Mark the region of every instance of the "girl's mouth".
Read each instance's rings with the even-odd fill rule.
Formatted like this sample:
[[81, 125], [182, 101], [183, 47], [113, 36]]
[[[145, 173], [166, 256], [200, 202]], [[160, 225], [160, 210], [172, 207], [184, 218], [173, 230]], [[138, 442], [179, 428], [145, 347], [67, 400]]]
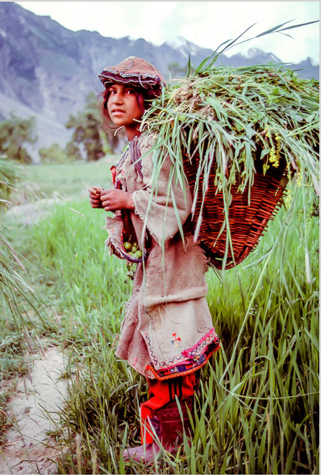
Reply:
[[117, 109], [114, 110], [110, 113], [115, 116], [121, 115], [125, 114], [125, 111]]

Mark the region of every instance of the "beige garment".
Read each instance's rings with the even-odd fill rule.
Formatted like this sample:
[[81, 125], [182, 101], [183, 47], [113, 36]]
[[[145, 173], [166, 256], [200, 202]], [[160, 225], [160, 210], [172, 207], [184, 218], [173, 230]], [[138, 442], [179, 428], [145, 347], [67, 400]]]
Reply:
[[[153, 153], [148, 151], [153, 147], [155, 138], [143, 133], [138, 139], [142, 160], [142, 178], [133, 164], [131, 154], [118, 166], [116, 178], [121, 182], [122, 189], [131, 193], [136, 208], [130, 215], [140, 248], [143, 246], [145, 233], [144, 222], [152, 239], [153, 244], [144, 265], [138, 264], [133, 283], [133, 294], [127, 305], [125, 317], [122, 326], [116, 356], [129, 362], [138, 372], [150, 378], [166, 379], [195, 371], [206, 362], [211, 353], [219, 348], [219, 341], [215, 332], [206, 299], [207, 287], [204, 275], [207, 270], [207, 262], [201, 247], [193, 241], [193, 235], [189, 229], [188, 220], [192, 203], [192, 198], [188, 185], [184, 190], [178, 185], [173, 187], [177, 209], [175, 214], [172, 198], [167, 196], [168, 184], [171, 168], [170, 157], [166, 158], [160, 172], [156, 194], [152, 192], [151, 183], [153, 168]], [[117, 254], [117, 246], [120, 242], [123, 223], [121, 216], [106, 219], [106, 225], [109, 236], [106, 242], [111, 251]], [[177, 212], [184, 227], [184, 244], [180, 236], [176, 214]], [[164, 252], [161, 246], [164, 240]]]

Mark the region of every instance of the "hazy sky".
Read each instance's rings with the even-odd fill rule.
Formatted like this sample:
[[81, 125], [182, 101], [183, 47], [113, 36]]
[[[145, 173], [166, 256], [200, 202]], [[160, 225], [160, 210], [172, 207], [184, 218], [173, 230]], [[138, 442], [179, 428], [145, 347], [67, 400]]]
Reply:
[[[246, 37], [254, 36], [279, 24], [292, 20], [287, 26], [312, 21], [319, 19], [319, 1], [295, 2], [290, 1], [284, 2], [273, 1], [267, 2], [254, 1], [246, 2], [215, 1], [201, 2], [186, 1], [176, 2], [156, 2], [88, 1], [58, 1], [54, 2], [42, 1], [31, 2], [22, 1], [17, 3], [38, 15], [49, 15], [63, 26], [74, 31], [82, 29], [97, 31], [104, 36], [118, 38], [129, 36], [134, 39], [141, 37], [155, 44], [161, 44], [167, 41], [173, 41], [176, 37], [181, 36], [198, 45], [214, 49], [224, 41], [235, 38], [253, 23], [258, 23], [248, 32]], [[275, 34], [260, 38], [231, 49], [228, 55], [238, 52], [245, 52], [250, 48], [260, 48], [267, 52], [271, 52], [285, 62], [297, 62], [309, 56], [314, 62], [319, 63], [319, 23], [284, 32], [291, 35], [293, 39], [280, 34]]]

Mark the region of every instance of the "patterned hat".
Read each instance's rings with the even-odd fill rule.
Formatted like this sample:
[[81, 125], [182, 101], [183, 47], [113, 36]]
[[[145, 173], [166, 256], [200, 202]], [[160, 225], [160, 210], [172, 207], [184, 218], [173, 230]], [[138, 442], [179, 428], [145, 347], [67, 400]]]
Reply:
[[164, 78], [158, 69], [143, 59], [131, 56], [116, 66], [107, 67], [98, 75], [102, 83], [106, 87], [113, 83], [117, 83], [135, 86], [139, 86], [145, 89], [153, 89], [160, 92], [162, 88], [166, 84]]

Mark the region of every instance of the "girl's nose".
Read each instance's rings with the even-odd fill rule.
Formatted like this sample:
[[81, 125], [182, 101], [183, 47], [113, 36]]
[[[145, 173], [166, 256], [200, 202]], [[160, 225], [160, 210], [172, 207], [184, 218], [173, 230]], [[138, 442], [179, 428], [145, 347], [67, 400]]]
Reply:
[[114, 102], [117, 103], [122, 103], [123, 101], [123, 97], [121, 92], [116, 92], [118, 93], [113, 96], [114, 98]]

